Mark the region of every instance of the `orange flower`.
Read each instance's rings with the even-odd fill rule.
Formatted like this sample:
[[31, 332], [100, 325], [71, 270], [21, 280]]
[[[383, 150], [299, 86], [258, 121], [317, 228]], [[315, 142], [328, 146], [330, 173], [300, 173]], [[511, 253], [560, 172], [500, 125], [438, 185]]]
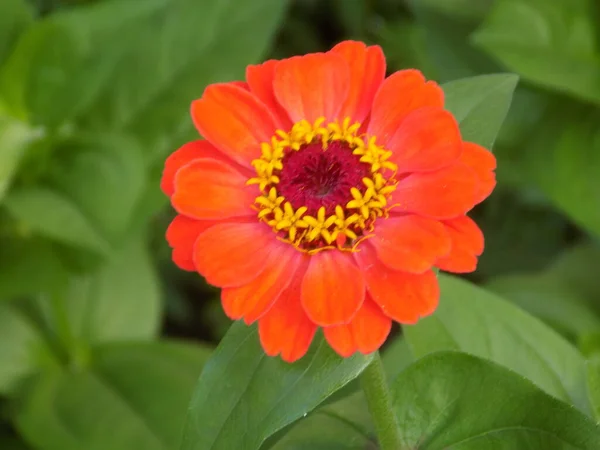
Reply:
[[402, 70], [385, 79], [385, 60], [381, 48], [347, 40], [326, 53], [316, 53], [247, 67], [246, 81], [210, 85], [190, 109], [195, 126], [205, 139], [187, 143], [167, 159], [161, 185], [178, 214], [166, 232], [175, 263], [184, 270], [197, 271], [211, 284], [222, 288], [222, 306], [229, 317], [251, 323], [257, 320], [261, 343], [266, 353], [293, 362], [305, 354], [318, 327], [322, 327], [328, 344], [341, 356], [374, 352], [384, 343], [393, 320], [408, 325], [435, 311], [440, 293], [434, 267], [453, 272], [472, 272], [483, 249], [483, 234], [466, 213], [490, 194], [495, 184], [495, 157], [483, 147], [462, 141], [457, 122], [444, 107], [444, 95], [437, 83], [426, 81], [418, 70]]

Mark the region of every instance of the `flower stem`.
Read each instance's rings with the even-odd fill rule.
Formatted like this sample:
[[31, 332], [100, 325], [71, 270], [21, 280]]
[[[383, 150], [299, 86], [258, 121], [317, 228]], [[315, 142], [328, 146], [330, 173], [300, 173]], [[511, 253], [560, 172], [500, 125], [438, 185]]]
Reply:
[[372, 361], [361, 374], [361, 383], [375, 427], [381, 450], [401, 450], [403, 447], [400, 435], [398, 423], [392, 407], [391, 397], [379, 352], [376, 352]]

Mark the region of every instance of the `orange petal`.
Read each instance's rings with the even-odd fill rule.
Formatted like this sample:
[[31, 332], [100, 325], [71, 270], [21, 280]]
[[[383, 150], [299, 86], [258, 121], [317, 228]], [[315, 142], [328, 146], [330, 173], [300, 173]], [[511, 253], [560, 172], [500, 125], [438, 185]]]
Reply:
[[193, 247], [198, 235], [216, 223], [213, 221], [198, 221], [182, 215], [177, 215], [173, 220], [167, 229], [166, 234], [167, 241], [172, 249], [172, 258], [175, 264], [183, 270], [192, 271], [196, 270], [193, 261]]
[[449, 253], [451, 244], [450, 239], [443, 225], [438, 221], [414, 215], [408, 215], [379, 220], [376, 225], [374, 236], [365, 243], [373, 245], [381, 262], [392, 269], [414, 273], [422, 273], [430, 269], [438, 258], [444, 256]]
[[396, 204], [391, 213], [404, 212], [410, 212], [438, 219], [447, 219], [462, 215], [474, 207], [478, 196], [479, 182], [473, 170], [464, 164], [459, 162], [433, 172], [414, 173], [401, 180], [398, 184], [396, 190], [392, 195], [392, 204]]
[[308, 318], [301, 304], [300, 293], [301, 276], [296, 276], [289, 287], [282, 294], [278, 300], [258, 322], [258, 327], [261, 345], [268, 356], [275, 356], [280, 354], [282, 359], [287, 362], [293, 362], [305, 355], [309, 348], [317, 328], [315, 324]]
[[243, 286], [258, 277], [265, 269], [270, 252], [280, 245], [287, 245], [277, 240], [272, 230], [262, 223], [220, 223], [209, 228], [198, 237], [195, 242], [193, 259], [197, 271], [205, 277], [208, 283], [220, 287], [230, 287]]
[[348, 95], [339, 113], [340, 118], [350, 117], [353, 121], [362, 122], [368, 114], [375, 95], [384, 79], [386, 70], [386, 62], [381, 46], [371, 46], [367, 47], [364, 43], [356, 41], [344, 41], [333, 47], [331, 51], [343, 57], [348, 65], [350, 77]]
[[494, 171], [496, 167], [496, 159], [492, 152], [481, 146], [475, 143], [463, 142], [463, 150], [460, 159], [462, 162], [474, 170], [479, 180], [479, 186], [476, 198], [476, 204], [480, 203], [491, 194], [496, 184], [496, 177]]
[[332, 326], [323, 328], [324, 337], [327, 341], [333, 350], [341, 356], [345, 358], [349, 357], [355, 353], [358, 349], [358, 347], [354, 339], [351, 327], [345, 323], [344, 325]]
[[280, 104], [284, 107], [294, 123], [304, 119], [312, 123], [320, 117], [324, 117], [328, 122], [337, 119], [339, 111], [347, 96], [349, 87], [349, 71], [348, 66], [342, 57], [332, 53], [317, 53], [293, 57], [279, 62], [275, 69], [274, 88], [275, 96]]
[[359, 265], [364, 271], [368, 291], [371, 297], [386, 315], [395, 321], [405, 324], [415, 324], [419, 318], [426, 316], [434, 312], [438, 304], [440, 291], [436, 276], [432, 269], [420, 274], [416, 274], [391, 270], [378, 260], [376, 252], [369, 246], [365, 246], [354, 255]]
[[367, 297], [364, 302], [361, 308], [349, 324], [329, 327], [324, 328], [324, 336], [332, 348], [342, 357], [349, 357], [357, 350], [361, 353], [368, 354], [378, 350], [384, 343], [391, 329], [392, 322], [371, 299]]
[[437, 260], [435, 265], [445, 271], [459, 273], [464, 273], [473, 272], [476, 268], [478, 259], [476, 258], [483, 253], [484, 245], [484, 238], [483, 234], [475, 222], [467, 216], [461, 216], [443, 222], [452, 242], [452, 246], [449, 254]]
[[323, 251], [312, 256], [302, 284], [302, 303], [309, 318], [318, 325], [327, 326], [348, 323], [356, 313], [364, 301], [365, 290], [364, 277], [349, 254], [337, 251]]
[[265, 265], [264, 271], [248, 284], [242, 286], [223, 289], [221, 297], [223, 308], [228, 317], [235, 320], [243, 318], [247, 324], [251, 324], [263, 315], [274, 303], [289, 285], [292, 279], [296, 276], [296, 272], [307, 256], [289, 245], [277, 242], [281, 245], [273, 245]]
[[216, 149], [213, 145], [206, 141], [202, 140], [197, 140], [185, 144], [169, 156], [166, 160], [160, 184], [162, 191], [169, 197], [173, 195], [174, 191], [174, 180], [176, 172], [182, 167], [195, 159], [204, 158], [211, 158], [226, 161], [226, 156]]
[[233, 81], [226, 83], [227, 84], [239, 87], [245, 90], [249, 91], [250, 89], [250, 88], [247, 82], [243, 81]]
[[193, 102], [191, 108], [192, 118], [200, 134], [233, 160], [244, 166], [251, 168], [251, 161], [260, 157], [261, 153], [260, 144], [264, 142], [269, 142], [277, 128], [277, 122], [268, 108], [247, 90], [235, 85], [226, 83], [209, 85], [200, 99]]
[[417, 69], [400, 70], [384, 80], [374, 99], [371, 114], [370, 126], [368, 131], [371, 136], [376, 136], [378, 145], [387, 146], [388, 140], [394, 133], [408, 114], [417, 109], [425, 106], [444, 107], [444, 97], [442, 89], [433, 81], [426, 81], [422, 74]]
[[280, 61], [274, 60], [269, 60], [259, 65], [249, 65], [246, 70], [246, 78], [251, 91], [258, 98], [266, 105], [270, 108], [278, 120], [278, 125], [280, 129], [287, 130], [291, 129], [292, 123], [285, 109], [280, 105], [275, 97], [274, 89], [273, 85], [275, 73], [275, 68]]
[[222, 219], [232, 217], [249, 216], [256, 215], [255, 211], [251, 208], [258, 193], [257, 186], [246, 186], [247, 177], [243, 175], [233, 166], [222, 161], [206, 158], [195, 160], [178, 170], [175, 179], [175, 192], [171, 199], [173, 207], [180, 213], [201, 220]]
[[461, 154], [463, 144], [458, 125], [451, 113], [440, 108], [424, 107], [409, 114], [392, 137], [389, 139], [387, 149], [394, 152], [390, 160], [398, 165], [398, 173], [428, 171], [437, 170], [450, 164], [458, 159]]

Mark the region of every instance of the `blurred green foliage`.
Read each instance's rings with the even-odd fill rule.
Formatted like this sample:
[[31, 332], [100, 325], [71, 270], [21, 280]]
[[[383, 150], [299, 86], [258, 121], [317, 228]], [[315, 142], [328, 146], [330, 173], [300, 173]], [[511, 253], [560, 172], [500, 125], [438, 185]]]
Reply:
[[[383, 357], [396, 390], [398, 416], [407, 418], [407, 445], [425, 449], [443, 448], [475, 437], [439, 420], [432, 429], [423, 420], [443, 413], [451, 405], [460, 410], [464, 430], [479, 430], [483, 440], [471, 440], [460, 449], [502, 448], [490, 430], [498, 427], [530, 426], [531, 434], [515, 431], [503, 438], [515, 448], [598, 449], [600, 442], [589, 416], [600, 409], [600, 281], [597, 275], [600, 226], [600, 5], [594, 0], [0, 0], [0, 450], [113, 450], [178, 448], [189, 401], [202, 366], [230, 324], [218, 307], [218, 293], [196, 276], [173, 268], [163, 234], [172, 214], [158, 186], [164, 157], [196, 135], [188, 115], [190, 101], [199, 97], [208, 83], [243, 78], [245, 66], [269, 58], [323, 50], [346, 38], [382, 45], [388, 59], [388, 72], [414, 66], [448, 86], [448, 107], [456, 114], [465, 137], [493, 149], [498, 159], [498, 186], [494, 194], [472, 214], [485, 231], [487, 248], [477, 273], [468, 277], [488, 290], [442, 277], [443, 296], [438, 314], [405, 331], [406, 338], [393, 341]], [[182, 448], [240, 448], [239, 424], [256, 411], [277, 412], [275, 422], [256, 415], [250, 439], [254, 448], [293, 449], [376, 449], [362, 396], [352, 383], [309, 417], [291, 425], [356, 375], [365, 362], [360, 358], [346, 361], [343, 372], [335, 376], [336, 359], [320, 348], [302, 364], [326, 368], [334, 375], [302, 389], [304, 366], [292, 369], [272, 360], [263, 363], [253, 339], [245, 355], [249, 363], [227, 367], [227, 338], [202, 378], [209, 384], [195, 394], [193, 406], [210, 394], [237, 405], [194, 411], [188, 424], [218, 444], [205, 447], [195, 441]], [[531, 403], [517, 403], [495, 415], [468, 410], [488, 394], [488, 403], [502, 402], [501, 386]], [[516, 79], [501, 72], [515, 72], [520, 78], [508, 116], [496, 140]], [[211, 413], [227, 432], [212, 438]], [[543, 408], [556, 410], [556, 417], [536, 417]], [[486, 382], [465, 386], [465, 379], [476, 377]], [[244, 327], [227, 335], [255, 333]], [[415, 357], [422, 359], [401, 372]], [[227, 369], [237, 375], [227, 382]]]

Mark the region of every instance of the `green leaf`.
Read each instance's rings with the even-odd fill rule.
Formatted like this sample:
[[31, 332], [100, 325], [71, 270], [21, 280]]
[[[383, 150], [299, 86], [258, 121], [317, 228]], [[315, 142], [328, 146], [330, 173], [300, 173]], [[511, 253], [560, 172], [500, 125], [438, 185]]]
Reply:
[[573, 95], [584, 100], [600, 103], [600, 54], [597, 44], [593, 10], [593, 1], [585, 0], [500, 0], [495, 3], [490, 14], [482, 26], [473, 36], [474, 42], [505, 65], [509, 70], [517, 72], [525, 79], [534, 83]]
[[193, 128], [189, 113], [190, 101], [201, 96], [205, 86], [210, 83], [238, 79], [243, 76], [246, 65], [257, 62], [264, 52], [275, 32], [288, 2], [283, 0], [256, 0], [245, 2], [234, 0], [213, 1], [173, 0], [168, 2], [146, 22], [141, 22], [137, 34], [129, 46], [126, 57], [117, 67], [110, 84], [105, 89], [87, 118], [93, 126], [112, 129], [123, 128], [133, 131], [136, 135], [146, 137], [145, 141], [155, 145], [147, 147], [152, 158], [163, 159], [165, 148], [173, 146], [173, 140], [181, 131], [190, 132]]
[[[486, 11], [488, 0], [420, 0], [408, 2], [414, 13], [419, 29], [419, 33], [423, 36], [426, 49], [425, 53], [435, 68], [437, 73], [436, 80], [447, 81], [472, 76], [484, 73], [493, 73], [499, 71], [498, 65], [485, 53], [469, 44], [468, 38], [480, 20], [480, 16]], [[468, 7], [459, 9], [455, 6], [459, 3], [469, 3]]]
[[555, 327], [569, 338], [576, 338], [587, 333], [600, 332], [600, 318], [587, 304], [585, 299], [571, 286], [565, 283], [559, 278], [550, 274], [542, 273], [535, 275], [512, 275], [494, 278], [486, 284], [486, 288], [508, 299], [529, 313], [536, 316]]
[[527, 151], [522, 153], [519, 163], [529, 179], [536, 183], [546, 196], [573, 221], [595, 235], [600, 237], [600, 211], [595, 200], [600, 196], [600, 182], [597, 175], [600, 168], [600, 132], [598, 125], [600, 114], [597, 109], [573, 105], [557, 104], [544, 119], [543, 124], [527, 144]]
[[[307, 417], [296, 422], [289, 429], [285, 429], [278, 433], [263, 446], [260, 450], [365, 450], [377, 448], [375, 432], [364, 395], [358, 384], [356, 379], [327, 400], [327, 403], [310, 413]], [[382, 355], [382, 360], [388, 380], [395, 380], [401, 371], [410, 365], [414, 359], [404, 338], [398, 337], [387, 343]], [[345, 394], [338, 399], [330, 403], [331, 399], [341, 394]]]
[[115, 341], [141, 340], [155, 337], [159, 329], [161, 317], [161, 296], [157, 275], [147, 248], [144, 235], [132, 239], [121, 249], [107, 260], [97, 272], [80, 278], [73, 278], [66, 301], [66, 308], [73, 335], [89, 343], [99, 343]]
[[411, 364], [414, 360], [411, 350], [405, 339], [397, 336], [396, 338], [387, 343], [382, 353], [382, 361], [388, 380], [394, 380], [398, 375], [402, 371]]
[[484, 17], [489, 10], [494, 0], [422, 0], [418, 2], [412, 2], [414, 8], [426, 8], [432, 11], [436, 11], [454, 19], [458, 19], [466, 21], [477, 21]]
[[105, 254], [111, 250], [108, 243], [77, 206], [60, 193], [43, 187], [30, 187], [12, 191], [5, 199], [5, 207], [11, 215], [25, 227], [37, 234], [68, 244], [100, 253]]
[[188, 400], [202, 366], [208, 355], [208, 350], [187, 344], [170, 342], [110, 345], [97, 350], [95, 366], [92, 371], [50, 371], [41, 375], [17, 407], [16, 424], [24, 438], [38, 450], [130, 450], [134, 449], [155, 450], [173, 450], [177, 446]]
[[11, 50], [15, 40], [19, 35], [32, 21], [32, 11], [25, 0], [3, 0], [0, 4], [0, 65], [2, 63]]
[[454, 114], [459, 123], [462, 135], [464, 140], [477, 143], [487, 148], [491, 149], [511, 104], [513, 94], [519, 78], [512, 74], [495, 74], [493, 75], [483, 75], [454, 81], [446, 83], [442, 86], [445, 94], [445, 107]]
[[393, 384], [392, 393], [396, 412], [406, 448], [422, 450], [499, 450], [503, 449], [558, 450], [594, 450], [600, 448], [600, 428], [587, 417], [571, 407], [548, 395], [528, 381], [506, 368], [470, 355], [451, 352], [440, 352], [420, 359], [401, 374]]
[[56, 151], [51, 175], [53, 184], [72, 200], [85, 215], [101, 232], [109, 240], [116, 243], [125, 236], [133, 217], [134, 210], [144, 191], [146, 179], [146, 169], [142, 151], [136, 141], [124, 136], [102, 134], [104, 135], [80, 135], [60, 144]]
[[367, 406], [361, 390], [350, 396], [318, 409], [305, 418], [300, 420], [273, 446], [261, 447], [261, 450], [361, 450], [376, 448], [376, 440]]
[[241, 323], [235, 323], [220, 344], [201, 376], [192, 399], [183, 438], [181, 450], [207, 450], [243, 448], [249, 450], [258, 449], [266, 439], [289, 424], [307, 414], [333, 393], [358, 376], [370, 361], [370, 357], [359, 355], [344, 359], [338, 356], [320, 339], [312, 347], [311, 351], [298, 362], [291, 364], [266, 356], [260, 345], [256, 327], [248, 327]]
[[591, 404], [592, 404], [594, 415], [597, 421], [600, 421], [600, 358], [595, 357], [587, 362], [587, 385]]
[[40, 134], [26, 125], [5, 115], [0, 110], [0, 203], [7, 192], [14, 175], [29, 143]]
[[67, 285], [69, 273], [60, 258], [55, 247], [48, 241], [36, 238], [27, 238], [23, 239], [12, 236], [0, 239], [0, 300], [33, 294], [54, 293], [60, 292]]
[[48, 361], [52, 359], [51, 354], [39, 332], [30, 321], [8, 303], [0, 303], [0, 394], [10, 394], [25, 377], [33, 374], [40, 369], [44, 360]]
[[0, 435], [0, 448], [3, 450], [29, 450], [29, 448], [21, 441], [15, 437], [9, 436]]
[[40, 124], [56, 127], [85, 110], [99, 94], [101, 89], [107, 82], [116, 65], [123, 56], [136, 22], [157, 10], [167, 0], [149, 0], [141, 2], [134, 0], [113, 0], [61, 10], [49, 15], [33, 24], [19, 39], [13, 52], [0, 73], [0, 96], [4, 97], [7, 106], [13, 115], [34, 124]]
[[600, 314], [600, 286], [598, 282], [596, 266], [595, 265], [600, 258], [600, 247], [595, 241], [583, 241], [563, 252], [548, 268], [547, 273], [548, 277], [558, 278], [563, 283], [578, 293], [581, 297], [586, 299], [591, 306], [595, 308], [596, 313]]
[[477, 268], [478, 274], [485, 278], [499, 275], [540, 270], [547, 266], [549, 261], [564, 248], [565, 233], [567, 233], [570, 225], [565, 219], [564, 215], [552, 208], [545, 199], [539, 199], [541, 193], [530, 186], [530, 180], [523, 180], [528, 186], [523, 186], [518, 190], [507, 188], [507, 183], [502, 184], [501, 176], [502, 168], [515, 174], [515, 170], [511, 171], [502, 165], [503, 148], [498, 144], [495, 151], [498, 162], [497, 176], [498, 184], [494, 194], [476, 211], [476, 221], [484, 232], [485, 238], [485, 251], [479, 260]]
[[495, 295], [468, 282], [454, 277], [439, 275], [441, 293], [440, 306], [434, 315], [420, 321], [417, 325], [404, 327], [407, 341], [417, 358], [432, 352], [443, 350], [460, 350], [491, 360], [507, 367], [528, 378], [551, 395], [573, 404], [586, 413], [590, 411], [585, 388], [585, 370], [583, 357], [563, 338], [538, 320]]

